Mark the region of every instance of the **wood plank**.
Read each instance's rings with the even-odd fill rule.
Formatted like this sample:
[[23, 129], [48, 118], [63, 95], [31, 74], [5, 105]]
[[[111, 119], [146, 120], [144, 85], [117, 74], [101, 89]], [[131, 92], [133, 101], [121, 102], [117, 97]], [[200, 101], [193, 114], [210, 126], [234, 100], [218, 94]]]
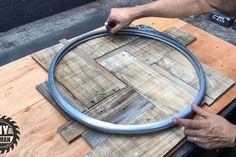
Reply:
[[122, 110], [128, 106], [128, 104], [129, 104], [139, 97], [139, 94], [133, 90], [129, 87], [128, 87], [124, 89], [109, 97], [108, 97], [94, 106], [89, 110], [85, 112], [88, 115], [94, 118], [101, 119], [105, 121], [109, 121], [109, 119], [106, 119], [106, 117], [112, 114], [116, 113], [121, 110]]
[[[153, 105], [140, 95], [130, 88], [127, 88], [109, 97], [102, 102], [99, 103], [88, 110], [84, 113], [97, 119], [103, 120], [108, 122], [117, 123], [128, 123], [135, 119], [139, 115], [152, 106]], [[69, 117], [67, 122], [58, 128], [58, 131], [63, 138], [67, 143], [70, 143], [82, 135], [87, 142], [93, 147], [94, 147], [106, 140], [110, 136], [96, 131], [90, 130], [77, 122], [73, 120]], [[48, 98], [51, 94], [48, 91], [48, 86], [44, 82], [39, 86], [41, 94]], [[51, 104], [55, 104], [54, 100], [50, 98], [48, 100]], [[57, 106], [56, 108], [60, 110], [63, 114], [67, 114]]]
[[[196, 89], [200, 88], [199, 87], [199, 83], [197, 75], [192, 65], [185, 59], [180, 59], [183, 58], [180, 54], [175, 53], [175, 54], [170, 55], [170, 58], [166, 58], [162, 61], [153, 63], [155, 64], [170, 72], [190, 85]], [[207, 84], [206, 93], [207, 96], [214, 100], [218, 98], [234, 84], [234, 81], [230, 79], [222, 74], [211, 68], [206, 65], [202, 64], [203, 67], [205, 72]], [[188, 69], [185, 68], [188, 67]]]
[[[121, 89], [125, 87], [126, 86], [122, 81], [118, 79], [113, 75], [110, 73], [96, 62], [93, 57], [89, 55], [87, 51], [84, 50], [86, 49], [81, 49], [80, 46], [76, 46], [78, 47], [74, 48], [72, 52], [74, 52], [80, 57], [84, 60], [86, 61], [86, 63], [92, 67], [97, 71], [101, 73], [107, 78]], [[65, 39], [63, 39], [59, 41], [61, 43], [65, 45], [69, 43], [69, 41]]]
[[[98, 119], [103, 119], [111, 114], [116, 113], [121, 110], [122, 110], [127, 107], [127, 105], [133, 101], [139, 95], [132, 90], [133, 89], [127, 88], [123, 90], [122, 90], [115, 94], [110, 97], [109, 97], [102, 102], [99, 103], [84, 113], [88, 115]], [[96, 144], [94, 144], [97, 138], [94, 140], [88, 139], [86, 138], [90, 138], [90, 131], [87, 132], [89, 133], [84, 133], [86, 131], [89, 129], [84, 127], [84, 126], [73, 120], [72, 121], [70, 117], [67, 117], [70, 121], [64, 124], [58, 128], [58, 131], [63, 138], [67, 143], [71, 143], [72, 142], [79, 137], [83, 132], [84, 134], [82, 135], [87, 137], [84, 138], [89, 142], [89, 144], [93, 146]], [[47, 84], [42, 83], [44, 84], [39, 85], [41, 94], [45, 97], [49, 97], [51, 95], [49, 92], [45, 92], [45, 91], [49, 91]], [[56, 104], [54, 100], [51, 98], [47, 100], [52, 104]], [[56, 106], [56, 109], [59, 109], [63, 114], [68, 115], [58, 106]], [[97, 135], [99, 134], [98, 132]]]
[[146, 17], [148, 18], [143, 18], [136, 20], [132, 22], [132, 25], [137, 25], [144, 24], [152, 27], [159, 31], [163, 31], [169, 28], [174, 27], [179, 28], [187, 24], [187, 23], [183, 21], [178, 19], [179, 18], [164, 18], [150, 17]]
[[80, 124], [72, 119], [72, 120], [67, 121], [66, 123], [59, 127], [57, 131], [68, 144], [72, 143], [73, 141], [80, 137], [80, 135], [88, 129], [87, 127]]
[[173, 83], [173, 82], [159, 74], [146, 65], [141, 62], [127, 52], [122, 52], [103, 60], [99, 60], [100, 64], [106, 68], [115, 75], [126, 82], [129, 86], [133, 87], [136, 91], [149, 100], [161, 110], [169, 116], [174, 114], [181, 110], [185, 107], [190, 104], [194, 97], [182, 87]]
[[[46, 81], [36, 86], [36, 89], [51, 103], [65, 119], [70, 120], [71, 120], [71, 117], [61, 109], [58, 105], [54, 100], [48, 87], [48, 82]], [[59, 84], [57, 84], [59, 88], [60, 93], [62, 94], [66, 101], [70, 102], [69, 103], [80, 111], [83, 112], [85, 109], [78, 105], [76, 105], [82, 103], [80, 102], [75, 98], [73, 96], [68, 90], [61, 85]]]
[[57, 127], [62, 124], [65, 123], [65, 119], [44, 99], [40, 101], [19, 112], [12, 117], [17, 123], [20, 129], [21, 137], [20, 135], [20, 140], [17, 146], [11, 151], [4, 156], [8, 157], [12, 157], [41, 156], [56, 156], [60, 157], [69, 156], [77, 156], [81, 157], [85, 154], [91, 149], [84, 140], [80, 138], [73, 143], [69, 145], [63, 141], [59, 134], [57, 134]]
[[191, 34], [175, 27], [170, 27], [172, 28], [169, 28], [164, 31], [163, 32], [167, 34], [171, 37], [178, 41], [179, 42], [186, 46], [194, 42], [194, 40], [195, 42], [197, 38]]
[[[152, 106], [152, 104], [133, 90], [131, 88], [127, 88], [122, 91], [121, 91], [114, 95], [109, 97], [103, 101], [98, 104], [94, 106], [89, 110], [84, 113], [94, 118], [109, 122], [116, 123], [127, 124], [137, 117], [140, 114]], [[88, 130], [82, 134], [83, 138], [90, 144], [90, 146], [94, 147], [106, 140], [110, 135], [91, 130]]]
[[[105, 99], [103, 103], [99, 103], [86, 112], [86, 114], [87, 114], [94, 117], [94, 118], [103, 119], [111, 113], [118, 111], [123, 109], [119, 106], [119, 104], [123, 105], [122, 101], [125, 103], [127, 103], [132, 100], [133, 102], [133, 97], [138, 95], [137, 94], [136, 94], [129, 88], [120, 91], [112, 96]], [[63, 138], [67, 143], [71, 143], [72, 142], [79, 137], [80, 137], [81, 134], [87, 130], [87, 128], [86, 128], [77, 122], [73, 120], [55, 103], [54, 99], [50, 98], [51, 95], [49, 91], [48, 86], [46, 83], [41, 83], [43, 84], [38, 85], [39, 92], [53, 105], [54, 104], [57, 106], [53, 106], [70, 122], [67, 122], [58, 128], [58, 131]], [[122, 100], [127, 98], [127, 97], [131, 97], [130, 98], [129, 100]], [[66, 91], [66, 94], [69, 95], [69, 91]], [[86, 134], [86, 133], [84, 135], [88, 136]], [[93, 145], [92, 142], [91, 145]]]
[[[113, 54], [106, 55], [107, 57], [111, 56], [115, 54], [123, 51], [127, 51], [137, 58], [141, 61], [148, 65], [152, 65], [155, 64], [159, 66], [163, 69], [185, 82], [197, 90], [198, 90], [198, 78], [194, 68], [190, 62], [186, 58], [171, 47], [164, 44], [163, 43], [148, 39], [142, 40], [144, 39], [137, 39], [131, 43], [117, 50], [112, 52]], [[208, 67], [207, 65], [202, 64], [204, 68], [206, 74], [207, 80], [207, 87], [206, 96], [207, 96], [206, 100], [215, 100], [218, 98], [234, 84], [234, 81], [213, 69]], [[212, 104], [213, 101], [207, 101], [209, 105]], [[190, 43], [195, 38], [190, 38], [191, 40], [187, 41]], [[173, 28], [169, 29], [172, 30]]]
[[[116, 124], [128, 124], [135, 120], [139, 115], [143, 113], [147, 110], [151, 108], [154, 105], [139, 95], [138, 96], [138, 97], [134, 99], [131, 103], [128, 104], [123, 106], [123, 108], [112, 114], [110, 114], [103, 119], [105, 121], [107, 121]], [[83, 134], [83, 136], [88, 143], [91, 145], [89, 146], [95, 147], [102, 143], [103, 142], [108, 138], [109, 138], [111, 134], [107, 134], [103, 133], [93, 130], [89, 130]]]
[[[63, 85], [81, 102], [79, 105], [82, 105], [83, 108], [89, 108], [98, 102], [117, 91], [121, 89], [116, 85], [110, 81], [101, 73], [97, 71], [92, 67], [87, 64], [82, 58], [78, 57], [75, 53], [71, 52], [65, 56], [59, 64], [56, 73], [56, 77], [59, 82]], [[56, 48], [48, 50], [42, 53], [42, 52], [34, 54], [33, 56], [39, 63], [43, 63], [45, 68], [48, 69], [48, 67], [51, 61], [55, 55], [57, 51], [54, 49], [57, 49], [61, 47], [56, 47]]]
[[[184, 25], [180, 28], [182, 29], [189, 32], [198, 38], [198, 40], [187, 47], [193, 50], [194, 54], [198, 57], [201, 62], [220, 72], [233, 80], [236, 80], [236, 62], [234, 61], [236, 57], [236, 46], [226, 42], [221, 39], [214, 36], [202, 30], [190, 25]], [[209, 112], [216, 113], [220, 112], [220, 111], [232, 101], [235, 99], [236, 93], [236, 86], [234, 85], [233, 87], [229, 89], [226, 93], [219, 98], [217, 100], [211, 107], [205, 106], [204, 105], [204, 109], [208, 110]]]
[[[103, 37], [95, 40], [91, 40], [87, 42], [80, 45], [76, 50], [77, 54], [80, 54], [80, 57], [76, 57], [76, 53], [71, 52], [64, 57], [61, 62], [58, 66], [58, 68], [56, 76], [60, 83], [62, 83], [66, 88], [70, 90], [75, 97], [86, 107], [89, 108], [97, 103], [106, 97], [119, 90], [125, 87], [123, 83], [110, 74], [106, 73], [105, 77], [103, 74], [105, 70], [101, 68], [98, 71], [96, 65], [88, 64], [91, 60], [85, 60], [83, 55], [81, 59], [81, 54], [89, 54], [93, 57], [96, 57], [128, 43], [138, 37], [119, 36], [115, 38], [113, 37]], [[46, 49], [39, 52], [33, 55], [34, 60], [35, 59], [47, 70], [52, 59], [55, 55], [63, 46], [63, 44], [58, 44], [50, 49]], [[98, 47], [95, 50], [94, 47]], [[84, 78], [82, 80], [78, 78]], [[85, 83], [84, 80], [88, 80]], [[75, 89], [76, 86], [79, 89]], [[68, 64], [68, 66], [64, 66]]]
[[[181, 26], [181, 30], [182, 29], [189, 32], [198, 38], [198, 40], [192, 44], [187, 47], [191, 49], [192, 49], [194, 54], [198, 57], [201, 62], [205, 64], [223, 74], [233, 80], [236, 80], [236, 61], [235, 63], [236, 55], [236, 49], [235, 45], [229, 44], [231, 43], [226, 42], [219, 38], [208, 33], [201, 29], [195, 27], [191, 25], [188, 24], [186, 25]], [[236, 86], [234, 85], [229, 89], [222, 95], [210, 106], [208, 106], [204, 105], [203, 108], [208, 111], [212, 113], [217, 114], [229, 104], [236, 99]], [[179, 142], [178, 146], [174, 146], [171, 150], [166, 156], [171, 156], [176, 149], [182, 145]], [[182, 142], [185, 144], [186, 140]]]
[[[99, 145], [86, 155], [86, 157], [96, 157], [107, 156], [107, 155], [115, 157], [126, 156], [138, 157], [139, 156], [162, 156], [166, 154], [171, 147], [179, 142], [184, 136], [183, 132], [183, 128], [177, 127], [163, 131], [155, 133], [143, 135], [131, 135], [127, 136], [121, 135], [113, 135], [105, 141]], [[157, 121], [158, 121], [164, 118], [165, 114], [157, 108], [154, 106], [138, 117], [132, 124], [149, 123]]]
[[[230, 43], [226, 42], [219, 38], [208, 33], [203, 30], [188, 24], [180, 20], [176, 19], [161, 18], [153, 17], [149, 17], [143, 18], [137, 20], [132, 23], [135, 24], [146, 24], [153, 27], [158, 30], [164, 30], [173, 26], [190, 33], [198, 39], [187, 47], [197, 56], [197, 57], [202, 63], [207, 65], [222, 73], [231, 79], [236, 80], [234, 64], [233, 58], [235, 58], [236, 47]], [[227, 93], [222, 96], [222, 95], [218, 98], [216, 103], [211, 107], [204, 106], [205, 109], [214, 113], [218, 113], [229, 103], [235, 98], [236, 92], [236, 87], [234, 86], [233, 88], [229, 88]]]
[[[181, 79], [180, 79], [174, 75], [163, 69], [155, 64], [151, 65], [151, 68], [156, 71], [160, 74], [164, 76], [172, 81], [177, 84], [178, 84], [184, 88], [188, 91], [193, 95], [197, 95], [198, 91], [199, 90], [197, 90], [185, 82]], [[204, 102], [205, 102], [209, 105], [211, 105], [214, 101], [215, 100], [206, 95], [205, 98]]]
[[35, 85], [40, 83], [47, 79], [47, 73], [33, 60], [32, 60], [30, 56], [23, 58], [19, 60], [6, 65], [0, 67], [0, 112], [2, 115], [6, 115], [10, 116], [15, 114], [26, 108], [39, 101], [43, 98], [41, 94], [36, 90], [35, 89]]
[[43, 95], [45, 99], [46, 97], [46, 99], [64, 118], [69, 121], [71, 118], [68, 114], [63, 111], [54, 100], [48, 88], [47, 81], [44, 82], [36, 86], [36, 88], [42, 95], [42, 97]]
[[[57, 44], [53, 46], [48, 48], [43, 49], [31, 55], [36, 62], [37, 60], [38, 64], [40, 64], [47, 72], [50, 66], [50, 64], [52, 60], [55, 56], [58, 51], [62, 48], [63, 48], [63, 44]], [[42, 59], [40, 58], [44, 56], [48, 56], [46, 57], [45, 57]]]
[[[203, 65], [203, 67], [206, 73], [207, 85], [207, 91], [206, 91], [212, 98], [216, 100], [217, 99], [223, 94], [230, 88], [234, 85], [235, 81], [229, 78], [223, 74], [206, 65]], [[192, 86], [199, 86], [196, 83]]]
[[[73, 120], [68, 114], [61, 109], [57, 103], [53, 99], [48, 86], [47, 81], [44, 81], [46, 82], [40, 84], [36, 87], [40, 93], [44, 96], [53, 107], [67, 120], [67, 122], [59, 127], [58, 126], [57, 132], [59, 133], [66, 143], [70, 144], [71, 143], [75, 140], [79, 138], [81, 134], [87, 130], [87, 128]], [[70, 101], [70, 102], [72, 105], [74, 101], [76, 101], [78, 100], [70, 96], [72, 94], [66, 89], [62, 87], [64, 86], [59, 86], [60, 89], [63, 94], [64, 92], [63, 96], [66, 98], [73, 99], [75, 100]], [[86, 111], [79, 108], [77, 109], [81, 111], [82, 112], [83, 112]]]
[[76, 54], [80, 55], [85, 53], [86, 54], [92, 58], [94, 59], [102, 56], [112, 51], [129, 43], [138, 38], [139, 37], [134, 36], [114, 35], [116, 36], [112, 36], [100, 37], [93, 40], [90, 40], [78, 46], [77, 47]]

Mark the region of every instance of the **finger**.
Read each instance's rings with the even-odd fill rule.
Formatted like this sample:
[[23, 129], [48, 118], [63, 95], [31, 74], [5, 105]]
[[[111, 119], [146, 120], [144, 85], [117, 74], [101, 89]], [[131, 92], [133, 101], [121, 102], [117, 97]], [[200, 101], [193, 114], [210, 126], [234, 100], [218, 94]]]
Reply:
[[116, 24], [118, 25], [115, 25], [115, 27], [111, 28], [111, 33], [114, 34], [120, 30], [121, 28], [120, 24]]
[[190, 129], [199, 129], [203, 128], [203, 124], [201, 123], [205, 123], [201, 120], [197, 120], [187, 119], [176, 119], [172, 121], [176, 124], [178, 124]]
[[205, 110], [198, 106], [194, 105], [192, 107], [194, 112], [195, 112], [200, 115], [206, 118], [211, 116], [212, 114], [209, 112]]
[[107, 19], [106, 21], [110, 24], [112, 23], [116, 23], [116, 19], [114, 18], [110, 15]]
[[111, 32], [111, 29], [116, 26], [116, 23], [112, 22], [108, 22], [106, 21], [104, 25], [105, 25], [106, 29], [110, 32]]
[[186, 136], [197, 137], [202, 137], [202, 132], [199, 128], [198, 130], [194, 129], [185, 129], [184, 131]]
[[187, 141], [194, 143], [200, 143], [200, 144], [204, 143], [204, 139], [199, 137], [197, 137], [187, 136]]
[[114, 28], [117, 22], [115, 18], [110, 14], [107, 19], [106, 21], [108, 24], [108, 26], [112, 28], [113, 26]]

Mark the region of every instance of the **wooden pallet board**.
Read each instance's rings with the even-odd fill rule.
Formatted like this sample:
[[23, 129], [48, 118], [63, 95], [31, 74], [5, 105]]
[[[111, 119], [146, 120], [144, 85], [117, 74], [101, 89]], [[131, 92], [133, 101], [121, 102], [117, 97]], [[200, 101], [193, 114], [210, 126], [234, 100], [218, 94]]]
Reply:
[[[122, 123], [126, 124], [134, 120], [138, 116], [153, 106], [150, 102], [143, 97], [132, 89], [129, 87], [122, 90], [111, 96], [94, 106], [88, 110], [82, 112], [94, 118], [114, 123]], [[58, 131], [68, 144], [73, 141], [81, 135], [86, 139], [90, 145], [94, 147], [99, 144], [103, 141], [110, 136], [89, 130], [80, 124], [74, 121], [63, 111], [58, 106], [54, 106], [56, 103], [50, 96], [49, 90], [46, 82], [45, 82], [37, 86], [37, 88], [40, 92], [68, 121], [60, 127], [59, 126]], [[64, 97], [69, 97], [68, 93], [64, 93]]]
[[[166, 154], [170, 149], [172, 145], [176, 145], [184, 136], [182, 127], [174, 127], [176, 128], [168, 129], [168, 131], [163, 131], [155, 133], [144, 135], [134, 135], [130, 136], [114, 135], [109, 138], [105, 141], [92, 150], [92, 151], [85, 156], [89, 157], [99, 157], [104, 156], [106, 157], [111, 156], [115, 157], [126, 156], [132, 156], [136, 157], [141, 156], [162, 156]], [[160, 120], [165, 116], [159, 109], [155, 107], [147, 111], [134, 121], [133, 124], [148, 123]]]
[[[157, 70], [165, 71], [171, 74], [176, 77], [174, 80], [186, 82], [192, 88], [190, 92], [196, 93], [198, 89], [198, 78], [193, 66], [186, 58], [171, 47], [164, 44], [163, 43], [148, 39], [144, 40], [142, 39], [138, 39], [133, 42], [127, 45], [116, 50], [113, 54], [118, 53], [122, 51], [127, 51], [134, 56], [140, 60], [144, 63], [151, 66], [156, 65], [159, 67]], [[222, 91], [229, 89], [234, 83], [234, 80], [228, 79], [222, 74], [202, 63], [206, 75], [207, 81], [206, 101], [209, 105], [213, 103], [216, 99], [222, 95]], [[195, 38], [188, 33], [182, 31], [175, 28], [170, 28], [164, 31], [164, 32], [175, 38], [181, 42], [186, 46], [190, 44], [196, 40]]]
[[[108, 49], [104, 49], [103, 45], [110, 42], [116, 42], [116, 40], [104, 38], [105, 42], [96, 39], [96, 40], [78, 47], [71, 52], [64, 59], [58, 69], [57, 80], [70, 91], [76, 100], [80, 102], [82, 108], [85, 108], [84, 112], [92, 117], [115, 123], [148, 123], [152, 121], [164, 119], [176, 113], [190, 103], [197, 91], [198, 81], [193, 69], [187, 60], [172, 48], [162, 43], [141, 38], [132, 38], [129, 40], [125, 38], [119, 39], [115, 45], [109, 44]], [[81, 135], [83, 136], [92, 147], [96, 147], [88, 156], [105, 156], [105, 154], [111, 154], [114, 156], [142, 156], [155, 154], [164, 155], [170, 149], [171, 145], [165, 147], [162, 151], [157, 151], [166, 143], [177, 144], [184, 136], [182, 132], [182, 128], [174, 128], [164, 132], [158, 133], [148, 136], [127, 137], [104, 134], [85, 128], [72, 120], [59, 128], [60, 135], [69, 143]], [[209, 84], [205, 100], [209, 105], [214, 101], [225, 91], [232, 86], [234, 82], [223, 75], [204, 65]], [[81, 85], [80, 81], [86, 79], [90, 79], [97, 84], [97, 79], [91, 79], [92, 74], [97, 75], [101, 74], [103, 83], [107, 83], [108, 89], [112, 89], [112, 93], [102, 90], [103, 95], [101, 98], [99, 94], [88, 95], [84, 100], [79, 90], [74, 88]], [[175, 28], [164, 31], [178, 40], [186, 46], [197, 39], [190, 34]], [[47, 69], [52, 58], [60, 47], [68, 41], [62, 40], [62, 44], [55, 46], [54, 51], [48, 50], [52, 53], [48, 57], [45, 52], [38, 52], [32, 56]], [[127, 92], [127, 87], [132, 88], [138, 97], [135, 102]], [[89, 75], [86, 73], [84, 78], [78, 81], [79, 74], [88, 69], [92, 70]], [[96, 88], [91, 88], [89, 83], [85, 88], [88, 93]], [[138, 150], [136, 149], [142, 146], [141, 143], [145, 144], [145, 148]], [[124, 147], [118, 148], [120, 143], [124, 143]], [[158, 146], [155, 146], [154, 140], [159, 142]], [[77, 70], [76, 66], [80, 66], [82, 70]], [[166, 141], [161, 141], [161, 139], [169, 137]], [[128, 99], [132, 100], [132, 104], [127, 102]], [[94, 45], [100, 45], [93, 50]], [[78, 74], [70, 76], [73, 72]], [[117, 103], [125, 100], [125, 103]], [[102, 89], [107, 87], [100, 88], [100, 84], [98, 90]], [[42, 94], [47, 95], [45, 91]], [[107, 107], [108, 104], [113, 106]], [[181, 91], [181, 95], [177, 94]], [[148, 102], [149, 105], [144, 105]], [[122, 43], [123, 40], [127, 42]], [[153, 140], [150, 140], [151, 136]]]
[[133, 88], [139, 93], [154, 104], [158, 108], [168, 116], [163, 118], [166, 118], [175, 114], [191, 103], [194, 98], [194, 96], [189, 93], [185, 89], [178, 85], [173, 82], [167, 78], [161, 75], [148, 66], [144, 64], [126, 51], [124, 51], [102, 61], [99, 63], [102, 65], [122, 80], [126, 82], [129, 86]]
[[[98, 102], [117, 91], [125, 87], [123, 83], [116, 84], [112, 81], [106, 76], [98, 70], [92, 65], [87, 62], [81, 57], [77, 57], [77, 53], [71, 52], [63, 58], [62, 62], [59, 65], [57, 69], [56, 76], [57, 80], [63, 84], [84, 106], [84, 108], [90, 108]], [[100, 38], [96, 40], [92, 40], [83, 45], [79, 50], [82, 54], [86, 53], [84, 46], [90, 49], [88, 50], [93, 50], [92, 54], [96, 56], [95, 53], [96, 52], [100, 54], [97, 55], [103, 55], [104, 52], [103, 46], [105, 45], [109, 53], [111, 47], [114, 49], [131, 41], [135, 37], [125, 37], [121, 36], [115, 40], [110, 37], [106, 37]], [[39, 52], [32, 55], [44, 68], [48, 70], [51, 62], [58, 50], [63, 47], [63, 43], [53, 47], [46, 50], [47, 51]], [[94, 48], [94, 46], [100, 44], [99, 48]], [[43, 53], [43, 52], [47, 52], [48, 53]], [[93, 44], [93, 46], [90, 45]], [[115, 81], [118, 82], [118, 80]]]
[[[75, 140], [75, 138], [82, 134], [83, 137], [93, 148], [96, 147], [89, 155], [102, 156], [106, 154], [112, 154], [113, 156], [117, 156], [121, 155], [122, 149], [125, 149], [127, 145], [131, 151], [123, 152], [123, 155], [127, 156], [134, 151], [136, 155], [141, 155], [135, 151], [142, 146], [137, 145], [144, 141], [146, 145], [151, 146], [144, 149], [149, 150], [157, 150], [161, 147], [167, 143], [175, 144], [181, 140], [184, 136], [182, 132], [183, 128], [177, 127], [173, 128], [168, 131], [163, 131], [159, 133], [150, 134], [146, 135], [126, 136], [122, 136], [112, 135], [101, 133], [93, 130], [83, 129], [84, 127], [74, 121], [69, 121], [58, 129], [66, 129], [73, 130], [73, 128], [78, 128], [75, 130], [66, 132], [67, 135], [61, 136], [69, 143]], [[127, 94], [125, 93], [130, 93], [131, 89], [127, 89], [123, 92], [121, 92], [115, 96], [119, 99], [114, 98], [104, 101], [105, 102], [103, 107], [94, 107], [103, 109], [94, 109], [95, 112], [100, 113], [106, 113], [105, 115], [101, 114], [96, 118], [112, 122], [117, 122], [117, 120], [122, 119], [122, 123], [128, 123], [129, 121], [133, 124], [148, 123], [160, 120], [167, 116], [159, 109], [142, 97], [138, 97], [134, 102], [133, 97], [137, 97], [137, 93], [133, 95], [128, 94], [129, 99], [127, 101]], [[123, 142], [128, 144], [120, 147], [120, 143], [117, 143], [117, 141]], [[144, 110], [143, 114], [140, 114], [140, 104]], [[88, 115], [93, 116], [97, 114], [90, 110], [91, 114], [87, 113]], [[166, 147], [163, 151], [157, 154], [161, 154], [170, 148]], [[117, 102], [121, 102], [118, 108], [112, 108], [118, 105]], [[159, 143], [158, 147], [154, 147], [157, 141]], [[133, 141], [139, 141], [139, 143], [134, 144]], [[127, 109], [126, 106], [134, 106]], [[138, 107], [139, 110], [133, 110]], [[161, 139], [166, 138], [166, 141]], [[121, 149], [115, 149], [119, 147]], [[64, 132], [59, 132], [62, 134]], [[145, 150], [140, 150], [143, 152]], [[125, 109], [125, 112], [122, 111]], [[102, 149], [103, 151], [99, 150]]]

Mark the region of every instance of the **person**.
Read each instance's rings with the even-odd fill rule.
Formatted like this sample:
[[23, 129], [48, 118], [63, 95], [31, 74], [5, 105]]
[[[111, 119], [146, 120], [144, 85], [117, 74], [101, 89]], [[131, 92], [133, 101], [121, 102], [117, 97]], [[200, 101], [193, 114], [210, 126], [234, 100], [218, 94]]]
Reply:
[[[111, 33], [115, 33], [124, 27], [130, 25], [132, 21], [139, 18], [152, 16], [153, 17], [158, 17], [175, 18], [187, 16], [196, 15], [217, 10], [226, 14], [230, 16], [236, 16], [236, 0], [159, 0], [150, 3], [138, 6], [127, 8], [112, 8], [108, 17], [106, 21], [110, 24], [112, 23]], [[192, 142], [203, 148], [207, 149], [220, 148], [231, 147], [235, 147], [236, 133], [236, 126], [229, 122], [221, 116], [210, 113], [199, 107], [195, 105], [193, 109], [198, 115], [198, 119], [173, 119], [174, 123], [185, 127], [184, 131], [188, 141]]]

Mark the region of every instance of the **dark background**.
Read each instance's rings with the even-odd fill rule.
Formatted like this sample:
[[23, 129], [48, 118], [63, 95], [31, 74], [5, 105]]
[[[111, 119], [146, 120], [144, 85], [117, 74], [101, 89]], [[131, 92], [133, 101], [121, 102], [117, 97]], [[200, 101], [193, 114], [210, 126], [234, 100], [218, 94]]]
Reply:
[[95, 0], [0, 0], [0, 32], [3, 32], [15, 27], [18, 26], [46, 17], [66, 10], [94, 1]]

